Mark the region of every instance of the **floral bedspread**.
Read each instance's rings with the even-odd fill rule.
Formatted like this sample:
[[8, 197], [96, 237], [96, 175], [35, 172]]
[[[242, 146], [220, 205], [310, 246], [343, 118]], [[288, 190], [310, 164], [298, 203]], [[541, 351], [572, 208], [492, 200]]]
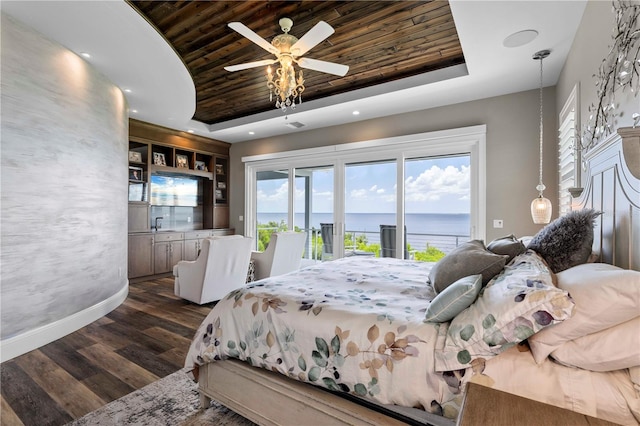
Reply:
[[186, 358], [186, 368], [226, 358], [238, 358], [252, 365], [275, 371], [295, 379], [333, 390], [347, 392], [382, 403], [421, 408], [427, 411], [453, 418], [457, 417], [461, 396], [463, 370], [435, 373], [434, 352], [439, 325], [424, 322], [426, 308], [435, 295], [427, 279], [432, 264], [388, 258], [376, 258], [355, 256], [311, 266], [295, 273], [260, 280], [232, 293], [217, 303], [198, 329]]

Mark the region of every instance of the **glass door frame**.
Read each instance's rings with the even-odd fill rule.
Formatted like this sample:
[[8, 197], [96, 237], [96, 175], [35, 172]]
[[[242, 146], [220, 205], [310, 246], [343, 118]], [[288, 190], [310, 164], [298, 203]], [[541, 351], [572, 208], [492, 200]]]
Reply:
[[[339, 254], [344, 252], [345, 200], [344, 188], [345, 182], [345, 165], [351, 163], [387, 160], [396, 160], [396, 172], [397, 190], [396, 195], [396, 224], [399, 229], [403, 229], [405, 224], [404, 205], [404, 186], [405, 160], [422, 157], [455, 155], [464, 153], [470, 155], [470, 239], [485, 239], [486, 235], [486, 125], [468, 127], [389, 138], [306, 149], [243, 157], [242, 160], [245, 164], [245, 235], [256, 239], [256, 172], [277, 169], [289, 169], [288, 225], [292, 230], [294, 225], [295, 169], [325, 166], [334, 166], [334, 254]], [[404, 232], [396, 232], [396, 247], [404, 247]], [[396, 255], [401, 257], [402, 251], [398, 250]]]

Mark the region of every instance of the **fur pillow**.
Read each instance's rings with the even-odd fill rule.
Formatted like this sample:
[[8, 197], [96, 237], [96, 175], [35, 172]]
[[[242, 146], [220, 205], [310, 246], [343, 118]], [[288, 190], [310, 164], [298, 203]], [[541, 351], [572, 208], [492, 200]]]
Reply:
[[546, 261], [553, 272], [557, 273], [567, 269], [587, 262], [592, 252], [592, 246], [594, 238], [593, 231], [595, 220], [602, 212], [591, 209], [583, 209], [570, 212], [547, 225], [534, 236], [527, 248], [535, 251]]

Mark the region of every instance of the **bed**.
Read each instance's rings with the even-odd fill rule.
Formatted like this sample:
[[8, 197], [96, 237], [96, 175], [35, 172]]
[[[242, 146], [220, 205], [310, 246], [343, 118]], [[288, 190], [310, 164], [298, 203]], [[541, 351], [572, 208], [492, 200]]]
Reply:
[[466, 384], [472, 382], [620, 424], [640, 423], [640, 237], [640, 130], [622, 129], [586, 154], [589, 176], [584, 192], [576, 199], [573, 212], [544, 228], [526, 248], [518, 237], [508, 236], [485, 245], [483, 241], [467, 242], [435, 264], [385, 258], [351, 257], [315, 265], [286, 275], [264, 279], [229, 294], [216, 305], [198, 329], [185, 362], [197, 377], [203, 405], [211, 397], [258, 424], [418, 424], [453, 425], [460, 411]]

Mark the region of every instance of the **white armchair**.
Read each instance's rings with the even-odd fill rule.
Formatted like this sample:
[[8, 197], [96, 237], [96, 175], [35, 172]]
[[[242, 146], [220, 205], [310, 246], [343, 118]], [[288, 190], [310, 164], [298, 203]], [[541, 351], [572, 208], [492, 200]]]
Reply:
[[272, 234], [268, 245], [264, 252], [259, 252], [255, 251], [251, 253], [251, 258], [254, 262], [255, 266], [255, 279], [257, 280], [272, 276], [281, 275], [299, 269], [304, 251], [304, 246], [306, 239], [306, 234], [300, 232], [288, 231], [286, 232], [277, 232]]
[[222, 299], [228, 293], [245, 285], [251, 255], [252, 239], [238, 235], [230, 236], [217, 236], [204, 239], [199, 256], [195, 261], [180, 261], [173, 267], [173, 274], [175, 278], [174, 287], [174, 293], [180, 297], [198, 304], [203, 304]]

